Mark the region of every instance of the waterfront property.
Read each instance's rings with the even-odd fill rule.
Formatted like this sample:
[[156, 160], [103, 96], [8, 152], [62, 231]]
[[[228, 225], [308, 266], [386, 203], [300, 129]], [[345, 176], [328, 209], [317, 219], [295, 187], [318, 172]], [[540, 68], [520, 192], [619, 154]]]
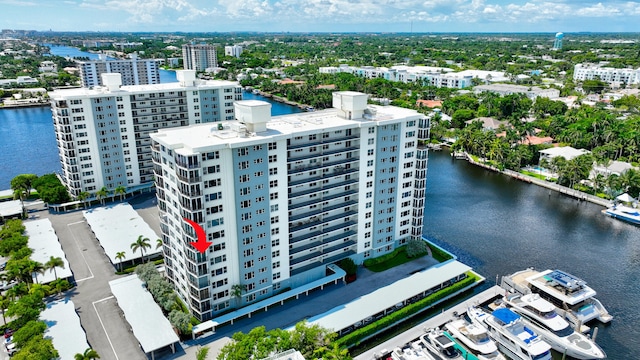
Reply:
[[107, 73], [117, 73], [121, 74], [122, 84], [126, 86], [131, 85], [160, 84], [159, 66], [155, 59], [138, 59], [137, 54], [131, 54], [130, 59], [114, 60], [108, 60], [101, 55], [99, 60], [80, 61], [77, 63], [80, 70], [80, 76], [83, 87], [88, 87], [101, 86], [105, 85], [102, 80], [102, 74]]
[[121, 186], [131, 190], [153, 187], [153, 173], [149, 134], [160, 129], [203, 123], [234, 120], [233, 101], [242, 100], [242, 89], [237, 83], [225, 81], [206, 81], [196, 80], [195, 71], [177, 71], [178, 82], [166, 84], [122, 86], [121, 74], [103, 74], [104, 87], [56, 90], [50, 93], [52, 110], [59, 155], [62, 168], [61, 178], [71, 195], [76, 197], [83, 192], [94, 193], [104, 187], [111, 191]]
[[[333, 331], [342, 336], [405, 307], [426, 297], [450, 286], [466, 278], [470, 267], [454, 260], [446, 262], [415, 273], [390, 285], [377, 289], [372, 289], [372, 292], [348, 303], [339, 306], [327, 312], [308, 319], [309, 324], [317, 325]], [[478, 284], [472, 283], [469, 288]]]
[[[160, 131], [152, 135], [158, 201], [165, 252], [167, 275], [197, 318], [207, 320], [231, 307], [240, 307], [272, 296], [287, 288], [295, 288], [326, 276], [326, 265], [350, 256], [359, 264], [366, 258], [382, 255], [411, 240], [421, 239], [426, 178], [427, 149], [418, 146], [418, 141], [428, 138], [428, 119], [416, 111], [391, 106], [385, 107], [367, 105], [367, 95], [353, 92], [338, 92], [334, 94], [334, 109], [270, 118], [270, 104], [258, 101], [236, 102], [236, 121], [223, 124], [208, 124]], [[184, 243], [195, 241], [195, 232], [181, 217], [195, 221], [205, 229], [211, 245], [203, 255]], [[238, 295], [234, 287], [244, 289]]]

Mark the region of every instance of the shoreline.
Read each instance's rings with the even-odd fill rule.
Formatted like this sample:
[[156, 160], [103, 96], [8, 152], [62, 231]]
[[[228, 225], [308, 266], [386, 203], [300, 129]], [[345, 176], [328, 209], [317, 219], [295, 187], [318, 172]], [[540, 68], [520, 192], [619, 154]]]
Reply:
[[250, 86], [246, 86], [243, 90], [247, 92], [251, 92], [257, 95], [264, 96], [262, 97], [270, 98], [275, 101], [286, 104], [286, 105], [295, 106], [302, 110], [309, 111], [308, 109], [313, 107], [309, 106], [311, 105], [302, 104], [289, 100], [283, 97], [278, 96], [258, 89], [254, 89], [254, 88]]
[[16, 104], [2, 104], [2, 106], [0, 106], [0, 109], [14, 109], [18, 108], [35, 107], [46, 107], [51, 106], [49, 102], [40, 103], [42, 102], [38, 102], [36, 103]]
[[530, 176], [508, 169], [502, 170], [486, 164], [475, 161], [468, 153], [464, 152], [464, 158], [471, 164], [495, 172], [508, 176], [512, 178], [542, 187], [573, 198], [579, 201], [587, 201], [600, 206], [607, 208], [613, 205], [613, 201], [605, 199], [580, 191]]

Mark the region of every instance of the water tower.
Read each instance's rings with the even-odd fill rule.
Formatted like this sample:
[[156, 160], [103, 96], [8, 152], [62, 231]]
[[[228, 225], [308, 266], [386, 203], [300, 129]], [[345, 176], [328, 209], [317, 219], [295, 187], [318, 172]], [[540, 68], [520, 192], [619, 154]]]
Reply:
[[554, 47], [553, 45], [553, 50], [561, 50], [562, 48], [562, 43], [564, 35], [562, 32], [558, 32], [555, 36]]

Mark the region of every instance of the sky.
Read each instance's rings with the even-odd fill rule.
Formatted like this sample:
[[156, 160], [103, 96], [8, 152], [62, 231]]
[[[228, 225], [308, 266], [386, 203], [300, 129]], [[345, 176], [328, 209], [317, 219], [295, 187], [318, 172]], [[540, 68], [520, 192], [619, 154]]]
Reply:
[[7, 29], [70, 31], [173, 32], [223, 32], [246, 31], [271, 32], [534, 32], [640, 32], [640, 1], [599, 0], [345, 0], [0, 0], [0, 28]]

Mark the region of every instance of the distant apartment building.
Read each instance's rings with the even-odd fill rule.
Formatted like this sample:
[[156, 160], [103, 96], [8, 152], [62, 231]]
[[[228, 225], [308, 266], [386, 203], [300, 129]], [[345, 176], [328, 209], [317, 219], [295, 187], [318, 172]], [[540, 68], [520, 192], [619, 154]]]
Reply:
[[543, 88], [532, 86], [527, 86], [507, 84], [490, 84], [488, 85], [479, 85], [474, 87], [473, 91], [477, 94], [484, 92], [490, 92], [498, 94], [502, 96], [514, 94], [523, 94], [532, 100], [534, 100], [539, 97], [543, 97], [553, 99], [560, 97], [560, 92], [558, 89], [550, 88]]
[[243, 51], [243, 47], [239, 45], [234, 45], [230, 46], [225, 46], [225, 55], [234, 57], [239, 58]]
[[50, 93], [54, 125], [62, 169], [61, 179], [72, 195], [77, 196], [82, 192], [94, 193], [103, 187], [112, 190], [119, 186], [124, 186], [131, 190], [148, 188], [153, 185], [153, 170], [149, 134], [160, 129], [204, 123], [234, 120], [234, 109], [233, 102], [242, 99], [241, 87], [234, 82], [222, 81], [203, 81], [195, 79], [195, 71], [177, 71], [178, 82], [165, 84], [122, 86], [121, 75], [116, 73], [103, 74], [104, 86], [90, 88], [60, 89]]
[[122, 85], [137, 85], [160, 84], [159, 67], [156, 59], [138, 59], [136, 55], [132, 54], [130, 59], [120, 60], [108, 60], [102, 57], [98, 60], [84, 61], [77, 62], [80, 70], [80, 75], [82, 86], [87, 88], [104, 85], [102, 82], [102, 74], [109, 73], [121, 73]]
[[57, 72], [57, 64], [52, 61], [42, 61], [38, 69], [39, 72]]
[[74, 45], [90, 48], [98, 48], [111, 47], [113, 44], [113, 40], [101, 40], [92, 39], [88, 40], [71, 40], [71, 43]]
[[619, 86], [622, 84], [630, 85], [640, 83], [640, 69], [603, 67], [599, 65], [591, 64], [577, 64], [574, 68], [574, 72], [573, 79], [576, 81], [593, 80], [597, 79], [615, 86]]
[[[284, 289], [302, 286], [327, 276], [327, 265], [348, 257], [360, 264], [364, 259], [388, 253], [411, 239], [421, 239], [425, 193], [427, 149], [418, 143], [428, 138], [429, 119], [416, 111], [390, 106], [367, 105], [367, 95], [355, 92], [335, 92], [333, 96], [333, 109], [270, 118], [270, 103], [253, 100], [237, 102], [235, 111], [236, 121], [215, 125], [198, 125], [160, 131], [151, 135], [158, 202], [164, 247], [166, 275], [198, 319], [207, 320], [233, 306], [242, 306], [273, 296]], [[189, 245], [196, 235], [183, 217], [200, 224], [213, 244], [202, 254]], [[233, 285], [242, 285], [245, 290], [239, 300], [232, 295]]]
[[182, 48], [184, 69], [200, 71], [204, 71], [208, 68], [214, 68], [218, 67], [216, 49], [214, 45], [204, 44], [184, 44]]
[[328, 74], [345, 73], [349, 73], [370, 79], [377, 78], [383, 78], [390, 81], [407, 83], [418, 82], [428, 86], [452, 88], [456, 88], [460, 89], [472, 86], [474, 78], [487, 82], [505, 81], [509, 80], [503, 72], [494, 71], [472, 70], [467, 70], [459, 72], [454, 72], [449, 68], [422, 66], [406, 66], [400, 65], [389, 68], [368, 66], [358, 67], [354, 67], [346, 65], [341, 65], [338, 67], [320, 67], [319, 72]]

